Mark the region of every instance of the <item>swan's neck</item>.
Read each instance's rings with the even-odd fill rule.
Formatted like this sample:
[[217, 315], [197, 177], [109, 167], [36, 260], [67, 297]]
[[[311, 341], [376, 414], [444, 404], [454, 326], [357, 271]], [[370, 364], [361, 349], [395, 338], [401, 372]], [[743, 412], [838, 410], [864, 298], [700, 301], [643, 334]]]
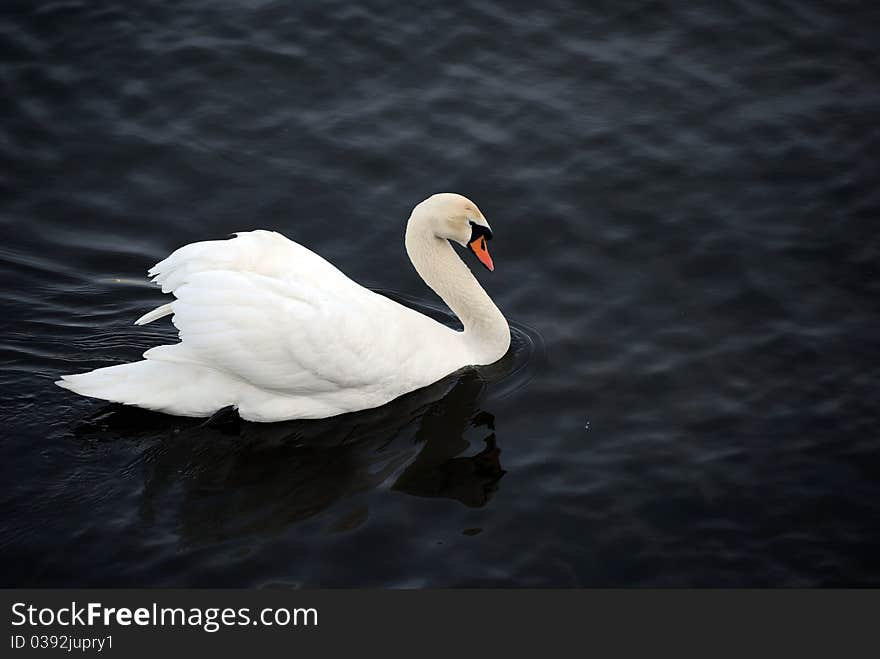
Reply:
[[506, 352], [510, 343], [510, 333], [507, 321], [447, 240], [437, 237], [421, 223], [411, 218], [406, 230], [406, 246], [407, 252], [416, 270], [425, 282], [448, 306], [463, 324], [462, 340], [474, 365], [489, 364], [499, 360]]

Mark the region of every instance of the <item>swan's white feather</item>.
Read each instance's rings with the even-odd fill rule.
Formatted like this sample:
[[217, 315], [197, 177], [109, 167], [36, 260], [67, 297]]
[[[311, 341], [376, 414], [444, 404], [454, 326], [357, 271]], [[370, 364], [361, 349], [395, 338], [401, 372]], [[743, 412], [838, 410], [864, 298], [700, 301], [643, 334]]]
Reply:
[[167, 303], [162, 305], [138, 318], [134, 323], [134, 324], [139, 326], [147, 324], [164, 317], [172, 314], [173, 312], [171, 303]]

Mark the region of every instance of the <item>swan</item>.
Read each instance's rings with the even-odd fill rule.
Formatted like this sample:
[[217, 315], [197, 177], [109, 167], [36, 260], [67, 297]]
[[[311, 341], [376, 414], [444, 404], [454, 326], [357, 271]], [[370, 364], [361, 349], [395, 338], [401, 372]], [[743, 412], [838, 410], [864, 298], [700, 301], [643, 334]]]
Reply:
[[142, 360], [64, 376], [55, 384], [81, 395], [186, 417], [206, 417], [232, 405], [244, 420], [259, 422], [324, 418], [384, 405], [404, 394], [429, 385], [464, 367], [492, 364], [505, 355], [511, 342], [508, 322], [449, 243], [465, 245], [490, 272], [495, 268], [486, 244], [494, 234], [475, 203], [456, 193], [439, 193], [415, 205], [406, 226], [405, 249], [415, 270], [461, 321], [464, 330], [457, 331], [354, 282], [321, 256], [276, 232], [264, 230], [241, 232], [226, 240], [196, 242], [181, 247], [148, 271], [149, 277], [174, 299], [134, 321], [140, 326], [170, 315], [181, 341], [145, 351]]

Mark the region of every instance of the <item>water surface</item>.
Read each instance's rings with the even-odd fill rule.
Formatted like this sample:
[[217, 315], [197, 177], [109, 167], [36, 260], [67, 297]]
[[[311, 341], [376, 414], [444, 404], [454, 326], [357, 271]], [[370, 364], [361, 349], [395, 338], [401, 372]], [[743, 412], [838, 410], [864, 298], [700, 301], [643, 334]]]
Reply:
[[[332, 2], [301, 8], [286, 2], [68, 2], [5, 2], [0, 17], [0, 229], [0, 381], [4, 394], [0, 448], [0, 584], [7, 586], [776, 586], [880, 584], [879, 232], [880, 11], [871, 3], [739, 1], [720, 7], [652, 2], [542, 3], [539, 9], [483, 1], [439, 6]], [[246, 424], [229, 415], [195, 422], [109, 406], [55, 388], [57, 376], [138, 359], [145, 349], [176, 338], [167, 320], [142, 328], [130, 323], [163, 299], [146, 281], [144, 271], [181, 244], [259, 227], [278, 230], [325, 256], [354, 279], [425, 308], [438, 304], [405, 259], [402, 229], [414, 203], [446, 189], [474, 198], [493, 225], [496, 273], [476, 272], [515, 328], [514, 350], [499, 367], [461, 374], [379, 410], [316, 423]]]

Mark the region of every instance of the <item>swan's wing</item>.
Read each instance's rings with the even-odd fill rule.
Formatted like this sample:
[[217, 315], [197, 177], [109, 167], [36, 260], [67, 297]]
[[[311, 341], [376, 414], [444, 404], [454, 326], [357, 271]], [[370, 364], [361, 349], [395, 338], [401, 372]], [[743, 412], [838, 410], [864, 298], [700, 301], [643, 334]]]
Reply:
[[453, 332], [427, 317], [360, 286], [320, 256], [277, 233], [266, 231], [239, 232], [235, 239], [194, 243], [180, 248], [149, 271], [154, 280], [178, 299], [144, 316], [147, 321], [172, 313], [182, 343], [150, 349], [144, 356], [149, 359], [198, 363], [224, 372], [258, 387], [287, 395], [313, 395], [351, 390], [364, 395], [416, 388], [447, 372], [446, 360], [418, 347], [431, 344], [442, 353]]
[[173, 322], [180, 332], [181, 344], [154, 348], [144, 355], [149, 359], [196, 362], [237, 377], [259, 388], [287, 395], [310, 395], [352, 389], [364, 392], [394, 386], [401, 366], [415, 358], [415, 343], [402, 337], [412, 325], [413, 319], [401, 323], [399, 305], [360, 286], [339, 288], [331, 294], [325, 289], [284, 281], [258, 273], [216, 270], [195, 273], [174, 290]]
[[173, 292], [197, 273], [217, 270], [254, 273], [281, 280], [291, 280], [321, 288], [357, 285], [326, 260], [299, 244], [276, 232], [263, 230], [237, 232], [234, 239], [197, 242], [182, 246], [147, 272], [154, 282], [160, 285], [164, 293]]
[[[148, 271], [152, 281], [160, 286], [163, 293], [172, 293], [198, 273], [217, 270], [260, 274], [271, 278], [294, 282], [332, 291], [359, 286], [326, 260], [295, 242], [276, 232], [263, 230], [234, 233], [234, 239], [195, 242], [181, 247]], [[137, 319], [134, 324], [143, 325], [172, 314], [172, 304], [168, 303], [151, 310]]]

